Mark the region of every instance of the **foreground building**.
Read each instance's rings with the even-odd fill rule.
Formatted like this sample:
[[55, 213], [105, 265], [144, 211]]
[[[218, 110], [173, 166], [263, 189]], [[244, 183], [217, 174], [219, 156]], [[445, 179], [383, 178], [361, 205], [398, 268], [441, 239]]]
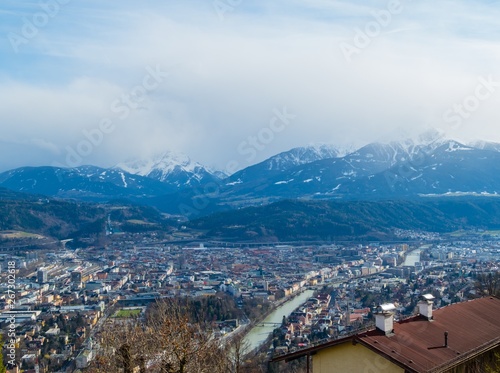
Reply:
[[353, 336], [340, 339], [274, 358], [273, 361], [289, 361], [306, 356], [309, 362], [312, 358], [312, 373], [344, 372], [389, 373], [437, 373], [448, 372], [459, 373], [488, 372], [488, 367], [492, 367], [491, 372], [497, 372], [500, 355], [500, 298], [488, 297], [455, 304], [432, 311], [433, 297], [426, 294], [419, 303], [419, 315], [394, 323], [394, 306], [390, 304], [380, 306], [376, 315], [376, 328]]

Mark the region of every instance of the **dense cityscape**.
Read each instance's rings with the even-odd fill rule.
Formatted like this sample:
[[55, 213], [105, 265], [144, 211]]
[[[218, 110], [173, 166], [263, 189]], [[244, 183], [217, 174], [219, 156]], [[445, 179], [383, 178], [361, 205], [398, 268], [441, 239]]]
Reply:
[[[0, 253], [1, 279], [0, 320], [6, 331], [11, 324], [15, 325], [6, 341], [15, 341], [12, 360], [20, 362], [20, 367], [26, 370], [44, 367], [48, 371], [59, 372], [85, 370], [99, 353], [99, 330], [106, 323], [120, 322], [127, 318], [144, 315], [148, 306], [163, 298], [182, 297], [200, 298], [221, 297], [232, 305], [232, 313], [211, 315], [212, 331], [218, 339], [238, 334], [246, 337], [248, 352], [270, 356], [291, 352], [331, 339], [342, 337], [373, 324], [373, 313], [378, 305], [390, 301], [396, 305], [396, 318], [404, 318], [414, 314], [420, 294], [433, 293], [436, 308], [482, 296], [477, 275], [499, 271], [500, 243], [495, 232], [461, 232], [461, 237], [452, 242], [439, 235], [400, 231], [399, 235], [413, 238], [407, 243], [359, 243], [303, 244], [297, 245], [214, 243], [171, 244], [157, 241], [154, 234], [109, 234], [110, 243], [102, 247], [92, 246], [85, 249], [68, 249], [65, 242], [52, 249]], [[294, 304], [296, 308], [286, 314], [282, 307]]]

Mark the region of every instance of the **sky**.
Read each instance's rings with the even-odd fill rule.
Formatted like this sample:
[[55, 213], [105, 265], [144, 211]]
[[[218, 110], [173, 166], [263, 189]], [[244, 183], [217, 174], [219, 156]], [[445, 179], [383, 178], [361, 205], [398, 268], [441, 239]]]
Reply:
[[463, 141], [478, 139], [500, 142], [500, 1], [455, 0], [451, 1], [422, 0], [356, 1], [330, 0], [144, 0], [43, 0], [37, 1], [3, 0], [0, 11], [0, 171], [22, 166], [46, 165], [72, 167], [87, 164], [109, 167], [126, 160], [148, 157], [166, 151], [181, 152], [201, 163], [222, 170], [232, 167], [242, 168], [294, 147], [322, 143], [345, 147], [415, 135], [436, 127], [448, 136]]

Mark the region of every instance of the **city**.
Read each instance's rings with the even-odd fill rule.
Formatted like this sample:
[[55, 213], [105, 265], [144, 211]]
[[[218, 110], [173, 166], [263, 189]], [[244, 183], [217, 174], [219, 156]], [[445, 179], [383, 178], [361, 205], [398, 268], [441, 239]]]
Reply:
[[[15, 340], [14, 358], [25, 371], [42, 367], [61, 372], [87, 368], [99, 351], [99, 330], [104, 324], [144, 314], [148, 306], [163, 298], [181, 297], [200, 298], [224, 298], [235, 306], [228, 320], [213, 318], [213, 332], [220, 338], [234, 334], [244, 335], [251, 353], [265, 353], [266, 357], [292, 352], [318, 343], [352, 334], [373, 324], [373, 314], [377, 306], [385, 302], [393, 302], [396, 306], [396, 319], [402, 319], [415, 313], [419, 295], [430, 292], [436, 298], [435, 305], [439, 307], [476, 298], [482, 295], [478, 282], [478, 275], [498, 272], [500, 261], [500, 241], [494, 232], [486, 239], [480, 240], [487, 232], [471, 232], [454, 241], [445, 236], [400, 231], [398, 235], [412, 238], [408, 243], [346, 243], [286, 245], [229, 243], [217, 246], [208, 242], [181, 245], [155, 241], [154, 234], [110, 234], [110, 243], [104, 247], [92, 246], [85, 249], [68, 249], [62, 244], [56, 248], [0, 254], [1, 276], [0, 320], [3, 325], [15, 324], [15, 337], [5, 341]], [[286, 315], [283, 307], [298, 303], [297, 307]]]

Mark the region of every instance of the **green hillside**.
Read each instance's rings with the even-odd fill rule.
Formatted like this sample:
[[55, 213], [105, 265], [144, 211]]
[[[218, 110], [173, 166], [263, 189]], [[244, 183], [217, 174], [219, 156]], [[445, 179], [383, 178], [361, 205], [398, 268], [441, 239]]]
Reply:
[[410, 201], [344, 201], [340, 202], [326, 201], [313, 202], [293, 200], [283, 201], [261, 207], [254, 207], [220, 213], [191, 221], [189, 227], [206, 231], [205, 237], [212, 239], [255, 240], [278, 241], [309, 240], [336, 240], [358, 238], [373, 240], [390, 238], [394, 228], [432, 232], [449, 232], [459, 229], [481, 228], [494, 229], [500, 227], [500, 199], [449, 199]]

